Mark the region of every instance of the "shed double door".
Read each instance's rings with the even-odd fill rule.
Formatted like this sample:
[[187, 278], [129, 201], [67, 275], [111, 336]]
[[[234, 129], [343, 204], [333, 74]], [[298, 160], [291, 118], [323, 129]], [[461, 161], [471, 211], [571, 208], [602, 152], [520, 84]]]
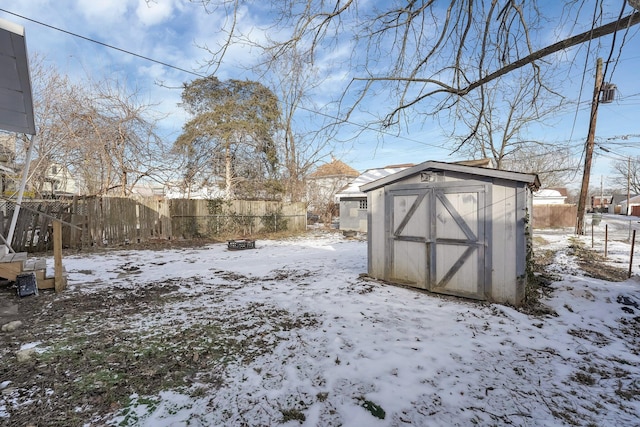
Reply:
[[485, 212], [487, 190], [485, 185], [448, 185], [444, 182], [390, 190], [387, 196], [387, 231], [389, 252], [387, 257], [386, 276], [391, 282], [402, 283], [440, 293], [484, 299], [489, 292], [491, 261], [487, 254], [487, 218]]

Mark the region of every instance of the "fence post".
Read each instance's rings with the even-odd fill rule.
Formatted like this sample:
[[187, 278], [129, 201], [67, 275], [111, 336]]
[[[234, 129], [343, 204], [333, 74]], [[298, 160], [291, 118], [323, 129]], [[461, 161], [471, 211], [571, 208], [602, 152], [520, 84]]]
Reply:
[[605, 244], [604, 253], [604, 257], [607, 258], [608, 250], [608, 224], [605, 224]]
[[62, 253], [62, 222], [55, 220], [53, 222], [53, 240], [54, 262], [54, 284], [55, 292], [58, 293], [64, 289], [63, 276]]

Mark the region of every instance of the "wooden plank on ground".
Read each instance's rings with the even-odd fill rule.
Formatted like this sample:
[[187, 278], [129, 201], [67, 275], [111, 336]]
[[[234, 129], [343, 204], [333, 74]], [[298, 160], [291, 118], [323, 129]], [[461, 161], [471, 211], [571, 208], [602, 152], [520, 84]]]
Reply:
[[22, 261], [26, 261], [27, 257], [27, 253], [25, 252], [20, 252], [16, 253], [10, 253], [0, 257], [0, 263], [6, 263]]
[[1, 277], [7, 280], [14, 281], [16, 280], [17, 276], [23, 272], [23, 262], [14, 262], [12, 263], [4, 263], [0, 264], [0, 277]]
[[44, 259], [40, 259], [32, 258], [24, 262], [24, 266], [23, 270], [26, 271], [31, 271], [42, 270], [46, 269], [46, 260]]
[[39, 290], [46, 289], [54, 289], [55, 287], [55, 279], [53, 278], [45, 278], [43, 279], [37, 279], [37, 286]]

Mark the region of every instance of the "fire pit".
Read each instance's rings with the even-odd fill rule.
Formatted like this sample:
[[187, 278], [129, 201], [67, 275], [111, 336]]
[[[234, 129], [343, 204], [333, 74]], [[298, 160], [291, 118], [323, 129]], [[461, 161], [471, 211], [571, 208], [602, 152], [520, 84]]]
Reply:
[[229, 251], [230, 250], [235, 250], [254, 249], [255, 247], [255, 240], [250, 240], [245, 239], [241, 240], [229, 240], [227, 243]]

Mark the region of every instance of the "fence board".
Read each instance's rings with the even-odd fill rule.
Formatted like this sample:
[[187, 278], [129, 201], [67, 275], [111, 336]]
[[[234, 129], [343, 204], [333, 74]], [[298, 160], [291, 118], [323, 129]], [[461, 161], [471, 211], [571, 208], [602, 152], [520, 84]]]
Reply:
[[533, 229], [551, 228], [575, 227], [577, 214], [577, 209], [576, 205], [560, 204], [547, 204], [543, 205], [533, 205]]
[[[72, 247], [113, 245], [145, 241], [151, 239], [182, 239], [228, 237], [248, 237], [259, 232], [302, 231], [306, 229], [306, 207], [304, 203], [285, 203], [269, 201], [239, 201], [168, 199], [158, 198], [76, 197], [62, 200], [32, 200], [23, 202], [17, 222], [12, 246], [15, 251], [37, 252], [51, 249], [52, 216], [78, 228], [63, 226], [63, 247]], [[11, 202], [0, 205], [0, 232], [6, 236], [15, 205]]]

